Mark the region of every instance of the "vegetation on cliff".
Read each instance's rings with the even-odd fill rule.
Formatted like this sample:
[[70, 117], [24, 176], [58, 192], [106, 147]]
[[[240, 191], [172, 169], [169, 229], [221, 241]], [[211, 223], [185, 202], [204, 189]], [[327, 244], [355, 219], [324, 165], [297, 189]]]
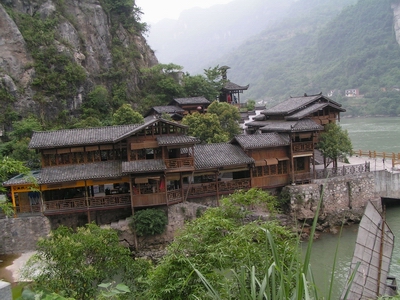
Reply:
[[[277, 25], [271, 26], [236, 49], [221, 61], [237, 71], [231, 77], [236, 82], [247, 82], [252, 85], [247, 94], [249, 98], [268, 100], [268, 107], [292, 96], [322, 92], [326, 95], [333, 90], [332, 99], [341, 103], [346, 107], [349, 115], [398, 115], [400, 111], [400, 93], [398, 87], [400, 76], [398, 68], [400, 61], [400, 49], [394, 28], [395, 19], [393, 8], [397, 5], [396, 1], [388, 0], [379, 1], [369, 0], [360, 0], [356, 4], [348, 6], [336, 15], [337, 1], [296, 1], [297, 10]], [[345, 98], [345, 89], [358, 89], [363, 98]]]

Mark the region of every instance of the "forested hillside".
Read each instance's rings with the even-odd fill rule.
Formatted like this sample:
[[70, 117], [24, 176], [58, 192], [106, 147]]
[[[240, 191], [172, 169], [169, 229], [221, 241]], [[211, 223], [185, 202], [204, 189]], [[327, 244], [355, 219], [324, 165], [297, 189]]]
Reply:
[[[343, 103], [347, 110], [347, 115], [396, 115], [400, 113], [400, 94], [399, 90], [400, 74], [400, 47], [396, 40], [394, 12], [400, 4], [400, 1], [384, 0], [380, 1], [368, 0], [359, 0], [357, 4], [347, 7], [337, 16], [327, 23], [323, 23], [327, 15], [328, 1], [325, 7], [319, 6], [301, 17], [288, 19], [278, 26], [269, 29], [250, 40], [228, 56], [221, 62], [236, 70], [231, 79], [236, 82], [251, 83], [247, 97], [254, 99], [264, 99], [271, 105], [291, 95], [321, 92], [327, 94], [333, 90], [333, 99]], [[347, 98], [343, 96], [346, 89], [358, 89], [362, 97], [354, 98]]]

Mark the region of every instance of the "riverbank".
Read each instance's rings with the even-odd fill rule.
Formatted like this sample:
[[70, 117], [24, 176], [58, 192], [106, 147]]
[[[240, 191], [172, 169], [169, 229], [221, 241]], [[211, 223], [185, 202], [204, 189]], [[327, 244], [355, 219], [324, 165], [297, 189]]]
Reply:
[[[19, 254], [13, 255], [4, 255], [5, 259], [1, 264], [0, 262], [0, 279], [10, 283], [12, 284], [23, 281], [23, 280], [20, 273], [21, 269], [25, 266], [30, 257], [34, 254], [35, 254], [35, 251], [30, 251]], [[2, 265], [3, 263], [7, 265], [3, 269]]]

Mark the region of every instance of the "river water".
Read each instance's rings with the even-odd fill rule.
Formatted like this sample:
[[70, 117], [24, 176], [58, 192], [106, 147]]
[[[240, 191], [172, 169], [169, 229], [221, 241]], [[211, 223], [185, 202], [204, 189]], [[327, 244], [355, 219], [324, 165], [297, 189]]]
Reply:
[[[342, 234], [339, 240], [339, 235], [327, 234], [323, 234], [313, 243], [311, 267], [315, 277], [317, 285], [320, 291], [320, 296], [327, 296], [329, 287], [330, 278], [332, 271], [336, 249], [338, 249], [337, 259], [333, 292], [331, 299], [339, 299], [344, 286], [347, 279], [356, 241], [358, 226], [355, 225], [343, 228]], [[396, 117], [390, 118], [378, 117], [380, 118], [345, 118], [341, 120], [340, 124], [342, 128], [348, 131], [354, 150], [373, 151], [381, 152], [400, 153], [400, 118]], [[386, 214], [386, 220], [388, 224], [395, 236], [395, 244], [392, 259], [390, 274], [400, 280], [400, 217], [400, 202], [399, 205], [387, 207]]]

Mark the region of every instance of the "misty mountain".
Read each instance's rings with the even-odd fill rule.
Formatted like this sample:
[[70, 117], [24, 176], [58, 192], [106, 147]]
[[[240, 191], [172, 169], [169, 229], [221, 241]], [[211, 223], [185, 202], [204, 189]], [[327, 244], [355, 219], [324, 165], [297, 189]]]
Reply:
[[[153, 26], [149, 41], [161, 63], [174, 63], [184, 66], [185, 71], [201, 73], [203, 69], [219, 65], [229, 65], [228, 78], [237, 84], [244, 85], [250, 84], [249, 90], [245, 92], [244, 99], [264, 100], [270, 106], [291, 96], [323, 92], [325, 94], [332, 93], [332, 99], [344, 104], [350, 115], [396, 115], [400, 113], [400, 48], [396, 38], [400, 33], [400, 0], [310, 0], [288, 1], [273, 4], [272, 1], [247, 1], [237, 0], [228, 5], [222, 5], [203, 10], [194, 9], [183, 13], [178, 21], [167, 21], [182, 31], [165, 31], [163, 47], [157, 50]], [[195, 22], [196, 18], [205, 21], [212, 11], [221, 17], [229, 15], [232, 20], [230, 29], [226, 22], [211, 20], [202, 24]], [[346, 89], [358, 89], [361, 96], [354, 98], [345, 98], [344, 94]], [[234, 11], [229, 9], [242, 6], [239, 17], [234, 17]], [[222, 32], [230, 32], [230, 37], [223, 36]], [[220, 40], [214, 39], [218, 32]], [[191, 30], [196, 23], [196, 30]]]
[[[184, 11], [177, 20], [165, 19], [150, 26], [150, 33], [147, 40], [156, 53], [157, 57], [161, 63], [174, 63], [182, 66], [190, 73], [202, 73], [203, 69], [211, 66], [210, 62], [217, 62], [227, 54], [239, 48], [242, 44], [246, 44], [248, 39], [266, 30], [276, 31], [278, 40], [287, 35], [281, 31], [286, 30], [291, 35], [295, 29], [308, 26], [300, 30], [312, 30], [328, 21], [338, 14], [344, 6], [354, 4], [357, 0], [295, 0], [283, 0], [279, 1], [271, 0], [236, 0], [224, 5], [216, 5], [206, 9], [196, 8]], [[317, 20], [315, 14], [319, 14]]]
[[206, 9], [196, 8], [184, 11], [177, 20], [165, 19], [150, 26], [150, 33], [146, 40], [155, 52], [160, 63], [173, 63], [184, 66], [184, 70], [190, 73], [203, 73], [203, 69], [210, 67], [209, 63], [237, 48], [249, 37], [259, 33], [267, 27], [277, 23], [286, 16], [290, 7], [295, 1], [291, 0], [236, 0], [224, 5], [216, 5]]
[[[249, 40], [238, 49], [228, 55], [220, 62], [233, 68], [231, 81], [251, 83], [247, 98], [266, 99], [271, 104], [291, 96], [322, 92], [326, 94], [332, 93], [332, 99], [344, 104], [350, 115], [398, 115], [400, 111], [400, 95], [399, 91], [400, 73], [400, 48], [396, 38], [399, 33], [398, 27], [400, 15], [400, 1], [383, 0], [379, 1], [369, 0], [360, 0], [354, 5], [348, 6], [328, 22], [318, 26], [318, 21], [322, 19], [320, 14], [314, 14], [313, 18], [303, 20], [290, 31], [287, 25], [268, 30]], [[345, 89], [358, 89], [360, 96], [353, 98], [344, 97]]]

